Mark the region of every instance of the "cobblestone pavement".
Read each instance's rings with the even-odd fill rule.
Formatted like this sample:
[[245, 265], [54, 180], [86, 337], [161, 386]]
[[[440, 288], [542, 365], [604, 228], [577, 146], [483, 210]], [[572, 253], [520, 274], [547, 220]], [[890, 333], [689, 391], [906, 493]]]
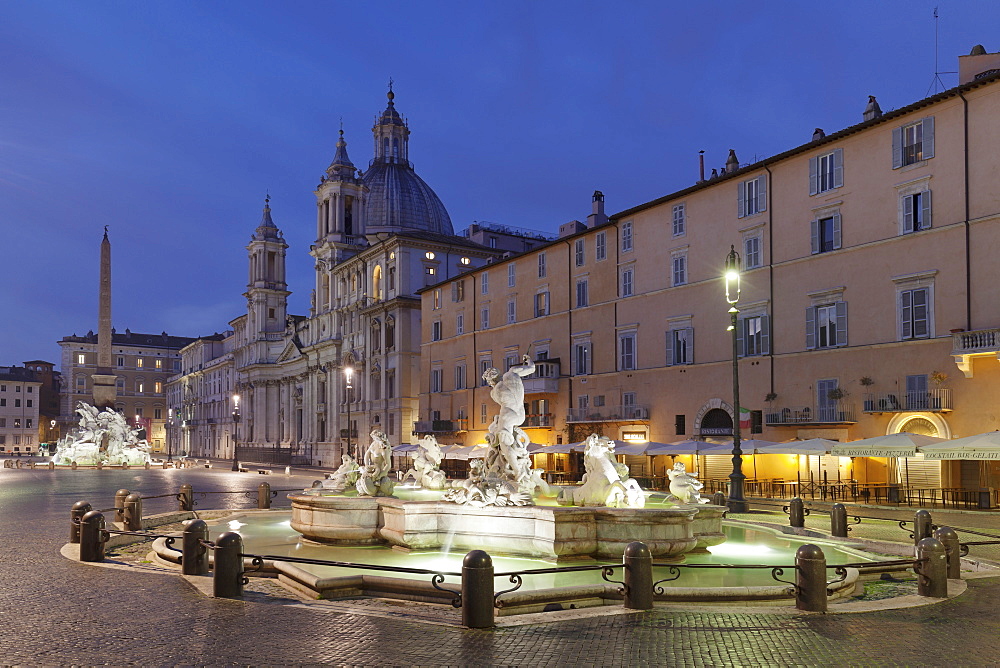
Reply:
[[[292, 604], [277, 598], [235, 601], [206, 598], [175, 575], [148, 574], [90, 566], [61, 558], [58, 550], [67, 541], [69, 508], [76, 500], [88, 500], [97, 507], [109, 507], [115, 490], [123, 487], [149, 495], [173, 492], [184, 481], [198, 489], [256, 489], [259, 477], [216, 470], [83, 471], [0, 470], [0, 665], [446, 665], [673, 666], [996, 665], [1000, 656], [999, 578], [972, 579], [964, 595], [935, 605], [860, 614], [805, 615], [787, 611], [762, 612], [727, 608], [662, 609], [643, 613], [615, 614], [478, 631], [391, 617], [346, 613], [332, 606]], [[306, 486], [311, 478], [270, 476], [273, 488]], [[250, 503], [240, 494], [219, 496], [234, 507]], [[149, 513], [169, 509], [169, 498], [159, 509], [150, 502]], [[976, 521], [1000, 525], [993, 515]]]

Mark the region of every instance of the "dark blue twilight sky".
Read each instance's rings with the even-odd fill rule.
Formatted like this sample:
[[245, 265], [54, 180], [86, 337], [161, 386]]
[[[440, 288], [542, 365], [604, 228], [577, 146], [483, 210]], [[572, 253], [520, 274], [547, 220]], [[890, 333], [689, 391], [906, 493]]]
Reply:
[[[1000, 5], [994, 1], [768, 2], [455, 2], [101, 1], [0, 0], [0, 225], [4, 287], [0, 293], [0, 366], [38, 358], [58, 362], [58, 338], [97, 328], [98, 251], [103, 225], [109, 224], [114, 256], [114, 323], [117, 329], [194, 336], [220, 331], [244, 308], [247, 242], [269, 190], [274, 219], [288, 240], [291, 312], [305, 313], [314, 276], [307, 248], [315, 236], [315, 185], [331, 159], [341, 117], [354, 164], [368, 165], [373, 117], [384, 108], [387, 80], [394, 78], [397, 107], [411, 122], [411, 161], [447, 206], [457, 232], [476, 219], [552, 232], [562, 223], [588, 215], [592, 190], [604, 190], [609, 214], [689, 186], [697, 179], [697, 152], [704, 148], [709, 168], [722, 166], [731, 147], [745, 163], [808, 142], [815, 126], [831, 132], [859, 122], [869, 93], [888, 111], [926, 96], [934, 74], [934, 6], [940, 6], [940, 70], [951, 71], [976, 42], [1000, 52]], [[956, 74], [943, 74], [946, 87], [957, 84]]]

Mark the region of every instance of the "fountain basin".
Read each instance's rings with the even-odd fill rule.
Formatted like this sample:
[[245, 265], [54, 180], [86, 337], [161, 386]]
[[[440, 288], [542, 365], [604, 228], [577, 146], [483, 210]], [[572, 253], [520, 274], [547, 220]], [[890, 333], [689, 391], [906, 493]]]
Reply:
[[483, 549], [493, 554], [534, 557], [557, 562], [585, 558], [619, 558], [629, 541], [645, 542], [655, 558], [681, 560], [685, 553], [715, 545], [726, 540], [721, 527], [724, 508], [710, 505], [665, 507], [629, 508], [538, 506], [476, 507], [439, 501], [411, 501], [388, 497], [324, 496], [304, 493], [287, 495], [292, 504], [291, 527], [313, 542], [341, 545], [362, 545], [383, 543], [409, 550], [460, 550]]

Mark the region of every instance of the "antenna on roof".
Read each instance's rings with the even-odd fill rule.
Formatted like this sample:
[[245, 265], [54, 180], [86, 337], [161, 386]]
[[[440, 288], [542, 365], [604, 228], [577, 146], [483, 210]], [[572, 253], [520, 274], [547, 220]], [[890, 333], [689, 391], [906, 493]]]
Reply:
[[954, 74], [957, 72], [943, 72], [939, 70], [938, 25], [939, 14], [938, 13], [938, 7], [935, 7], [933, 13], [935, 32], [935, 56], [934, 77], [925, 97], [928, 97], [932, 95], [945, 90], [946, 88], [939, 74]]

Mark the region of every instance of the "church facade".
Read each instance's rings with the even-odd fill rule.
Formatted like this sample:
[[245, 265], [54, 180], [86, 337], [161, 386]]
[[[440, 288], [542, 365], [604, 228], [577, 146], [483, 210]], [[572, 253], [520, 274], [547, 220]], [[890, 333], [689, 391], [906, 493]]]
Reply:
[[226, 334], [201, 338], [182, 351], [182, 371], [167, 382], [171, 450], [197, 456], [328, 465], [339, 462], [341, 453], [364, 451], [371, 429], [384, 431], [393, 445], [409, 442], [418, 415], [421, 332], [421, 303], [416, 291], [498, 258], [503, 249], [492, 249], [455, 234], [448, 212], [436, 194], [415, 172], [408, 153], [409, 126], [396, 110], [391, 89], [387, 105], [373, 127], [374, 156], [366, 170], [357, 169], [350, 159], [341, 129], [334, 157], [314, 192], [317, 206], [316, 239], [309, 251], [316, 272], [308, 315], [291, 315], [287, 310], [286, 264], [288, 245], [272, 217], [269, 200], [247, 247], [249, 266], [245, 313], [231, 320]]

